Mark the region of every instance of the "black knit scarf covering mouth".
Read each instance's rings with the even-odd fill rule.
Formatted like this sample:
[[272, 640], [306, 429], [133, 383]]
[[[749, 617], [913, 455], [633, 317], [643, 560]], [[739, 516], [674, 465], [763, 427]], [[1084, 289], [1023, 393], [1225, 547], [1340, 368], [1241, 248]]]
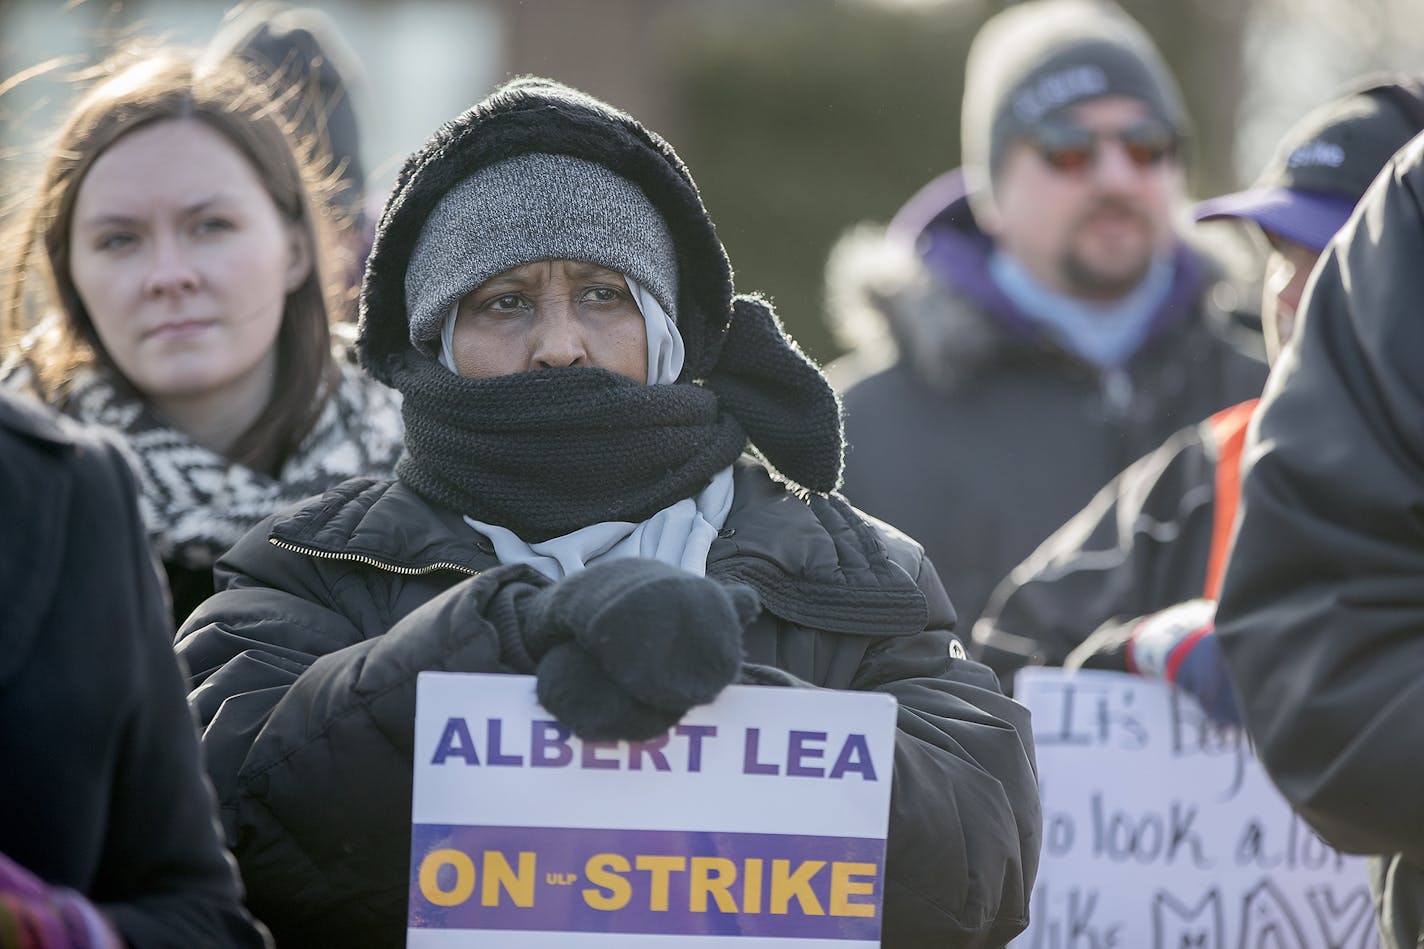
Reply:
[[748, 438], [735, 419], [719, 412], [714, 393], [691, 385], [644, 386], [618, 374], [595, 368], [542, 369], [482, 380], [459, 378], [427, 358], [408, 358], [393, 378], [403, 393], [407, 451], [398, 464], [397, 475], [421, 495], [475, 519], [509, 529], [527, 542], [535, 543], [604, 521], [640, 521], [696, 491], [741, 454]]
[[427, 499], [485, 523], [507, 528], [531, 544], [604, 521], [640, 522], [682, 499], [695, 496], [715, 473], [730, 465], [752, 442], [768, 464], [805, 489], [826, 493], [838, 487], [841, 468], [840, 406], [824, 377], [787, 338], [765, 302], [738, 296], [718, 363], [704, 384], [644, 385], [607, 370], [577, 367], [535, 370], [489, 379], [460, 378], [412, 349], [395, 356], [389, 366], [391, 384], [402, 393], [406, 452], [397, 466], [398, 477]]

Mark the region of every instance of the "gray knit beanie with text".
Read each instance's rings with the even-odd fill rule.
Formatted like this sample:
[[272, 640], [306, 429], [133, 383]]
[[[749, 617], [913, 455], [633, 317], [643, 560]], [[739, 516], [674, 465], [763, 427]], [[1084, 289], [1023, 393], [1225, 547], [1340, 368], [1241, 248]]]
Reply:
[[676, 322], [677, 318], [678, 272], [675, 247], [665, 221], [636, 185], [597, 163], [565, 155], [529, 153], [482, 168], [449, 190], [423, 224], [406, 272], [405, 291], [412, 345], [428, 355], [437, 356], [443, 321], [462, 297], [496, 274], [533, 261], [566, 259], [590, 262], [625, 274], [644, 286]]
[[1032, 0], [1011, 7], [988, 20], [975, 38], [967, 55], [961, 138], [963, 162], [971, 191], [987, 200], [993, 181], [1010, 146], [1034, 127], [1081, 101], [1119, 94], [1140, 100], [1159, 120], [1182, 135], [1188, 131], [1189, 122], [1177, 84], [1146, 31], [1111, 0]]

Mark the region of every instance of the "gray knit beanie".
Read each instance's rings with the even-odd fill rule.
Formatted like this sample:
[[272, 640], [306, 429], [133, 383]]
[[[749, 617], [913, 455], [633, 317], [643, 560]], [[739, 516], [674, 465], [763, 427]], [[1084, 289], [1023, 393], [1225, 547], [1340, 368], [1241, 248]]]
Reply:
[[1032, 0], [1016, 5], [989, 19], [975, 38], [967, 56], [961, 139], [965, 170], [971, 190], [986, 198], [1009, 146], [1033, 128], [1076, 103], [1103, 96], [1122, 95], [1141, 100], [1158, 119], [1184, 135], [1190, 126], [1177, 84], [1145, 30], [1115, 4], [1105, 0]]
[[677, 320], [678, 267], [675, 248], [665, 221], [637, 186], [598, 163], [564, 155], [529, 153], [482, 168], [447, 191], [423, 224], [406, 272], [405, 291], [412, 345], [428, 355], [438, 356], [440, 331], [445, 319], [460, 299], [492, 276], [520, 265], [541, 260], [568, 259], [590, 262], [630, 276], [647, 289], [673, 319]]

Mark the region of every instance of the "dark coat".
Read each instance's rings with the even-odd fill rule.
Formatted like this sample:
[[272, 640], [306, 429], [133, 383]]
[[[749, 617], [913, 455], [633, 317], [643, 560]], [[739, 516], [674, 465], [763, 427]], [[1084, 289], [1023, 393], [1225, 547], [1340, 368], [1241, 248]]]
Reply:
[[98, 366], [85, 368], [54, 391], [40, 385], [28, 353], [16, 353], [14, 358], [0, 363], [0, 387], [44, 401], [71, 420], [108, 431], [124, 451], [138, 479], [139, 500], [150, 544], [160, 558], [171, 603], [170, 635], [199, 603], [215, 592], [211, 564], [244, 532], [265, 516], [354, 476], [390, 477], [403, 445], [399, 402], [392, 392], [356, 369], [350, 332], [334, 327], [332, 358], [339, 369], [322, 399], [321, 411], [301, 443], [289, 451], [277, 476], [256, 472], [202, 446], [155, 415], [145, 401], [113, 372]]
[[[188, 621], [178, 649], [193, 671], [192, 703], [205, 728], [203, 741], [229, 835], [250, 886], [251, 906], [286, 946], [401, 946], [407, 903], [415, 681], [420, 670], [533, 673], [525, 653], [501, 646], [520, 634], [511, 599], [548, 582], [525, 566], [499, 566], [487, 542], [453, 515], [430, 507], [402, 483], [356, 481], [255, 530], [217, 566], [222, 590]], [[864, 520], [838, 499], [795, 496], [748, 460], [737, 469], [732, 510], [708, 557], [708, 577], [750, 584], [765, 610], [745, 635], [749, 678], [758, 664], [775, 667], [815, 687], [888, 691], [900, 704], [888, 850], [884, 946], [1001, 946], [1025, 926], [1038, 852], [1040, 818], [1027, 714], [1000, 693], [989, 670], [967, 659], [950, 629], [954, 614], [932, 567], [918, 546], [896, 531]]]
[[0, 851], [47, 881], [79, 891], [100, 905], [132, 949], [264, 945], [264, 936], [242, 909], [234, 868], [219, 839], [211, 791], [203, 779], [196, 737], [167, 633], [170, 623], [135, 502], [137, 487], [116, 448], [52, 417], [36, 404], [0, 392], [0, 685]]
[[838, 246], [827, 271], [837, 316], [877, 342], [829, 372], [844, 396], [847, 449], [844, 494], [856, 505], [921, 540], [942, 575], [966, 631], [979, 617], [994, 587], [1118, 473], [1181, 430], [1230, 405], [1259, 395], [1267, 371], [1263, 361], [1246, 351], [1240, 321], [1214, 305], [1211, 265], [1193, 250], [1179, 248], [1174, 290], [1154, 320], [1150, 338], [1121, 370], [1103, 372], [1053, 342], [1017, 311], [985, 275], [991, 242], [976, 228], [966, 195], [950, 181], [938, 183], [940, 206], [922, 222], [899, 223], [891, 234], [860, 232]]
[[1319, 264], [1293, 340], [1281, 356], [1248, 443], [1239, 524], [1217, 614], [1217, 632], [1240, 698], [1245, 720], [1267, 771], [1298, 812], [1331, 844], [1346, 852], [1374, 854], [1384, 946], [1416, 947], [1424, 936], [1424, 528], [1424, 322], [1419, 315], [1424, 279], [1424, 140], [1416, 139], [1384, 171]]
[[[1155, 451], [1133, 464], [1095, 495], [1091, 502], [1038, 548], [998, 586], [973, 631], [973, 652], [1005, 680], [1024, 664], [1058, 666], [1105, 624], [1130, 624], [1144, 616], [1196, 597], [1215, 598], [1220, 576], [1219, 558], [1227, 547], [1239, 467], [1239, 446], [1255, 400], [1224, 411], [1174, 436]], [[1075, 662], [1127, 672], [1121, 649], [1126, 636], [1104, 635], [1101, 646], [1113, 655], [1074, 656]]]

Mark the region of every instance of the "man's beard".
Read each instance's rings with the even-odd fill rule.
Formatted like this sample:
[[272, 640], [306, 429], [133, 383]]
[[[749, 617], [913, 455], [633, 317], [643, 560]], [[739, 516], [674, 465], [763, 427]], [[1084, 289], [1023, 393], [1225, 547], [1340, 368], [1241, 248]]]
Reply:
[[[1076, 294], [1086, 298], [1102, 300], [1115, 300], [1131, 292], [1146, 276], [1152, 263], [1153, 249], [1151, 241], [1143, 241], [1140, 257], [1129, 269], [1108, 272], [1087, 262], [1070, 246], [1060, 262], [1061, 271], [1067, 284]], [[1109, 196], [1101, 200], [1080, 217], [1080, 226], [1100, 214], [1111, 213], [1129, 216], [1137, 220], [1145, 233], [1151, 234], [1151, 221], [1136, 205]]]

